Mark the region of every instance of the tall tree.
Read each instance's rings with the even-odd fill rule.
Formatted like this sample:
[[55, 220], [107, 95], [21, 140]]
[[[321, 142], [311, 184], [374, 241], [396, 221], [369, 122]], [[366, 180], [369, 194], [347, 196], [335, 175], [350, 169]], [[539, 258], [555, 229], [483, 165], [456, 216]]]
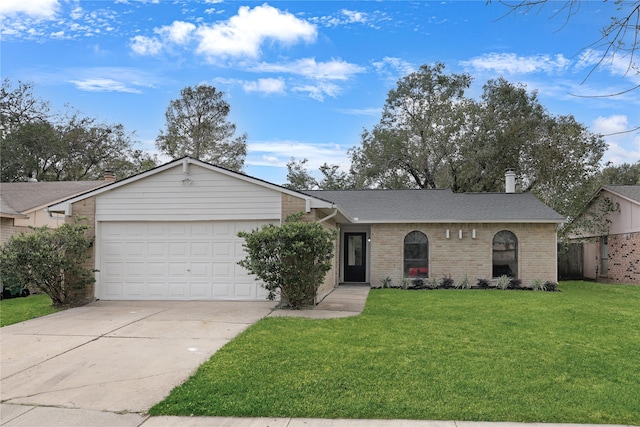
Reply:
[[640, 161], [633, 164], [625, 163], [618, 165], [607, 164], [600, 174], [599, 181], [602, 185], [640, 185]]
[[[479, 192], [504, 191], [504, 170], [514, 168], [519, 178], [520, 191], [532, 191], [545, 202], [563, 214], [573, 215], [592, 192], [605, 148], [604, 141], [570, 116], [551, 116], [539, 102], [536, 93], [528, 93], [524, 86], [512, 84], [503, 79], [491, 80], [485, 84], [481, 98], [477, 101], [464, 97], [464, 90], [469, 80], [456, 75], [442, 76], [443, 68], [422, 66], [418, 73], [398, 81], [398, 90], [390, 90], [380, 123], [370, 131], [365, 130], [361, 146], [351, 151], [353, 161], [351, 170], [359, 187], [404, 188], [450, 188], [458, 192]], [[435, 98], [426, 83], [444, 84], [449, 90], [439, 89]], [[408, 81], [421, 82], [420, 90], [406, 90]]]
[[242, 171], [247, 150], [246, 133], [234, 138], [236, 131], [236, 125], [228, 121], [230, 106], [224, 98], [224, 93], [209, 85], [202, 84], [194, 87], [187, 87], [181, 90], [180, 98], [170, 101], [165, 115], [166, 119], [166, 129], [160, 133], [156, 140], [156, 145], [159, 150], [175, 159], [185, 156], [189, 156], [233, 170]]
[[471, 83], [471, 76], [464, 74], [454, 74], [448, 75], [444, 73], [444, 64], [438, 63], [433, 66], [424, 65], [417, 71], [406, 76], [399, 80], [396, 88], [389, 91], [380, 122], [370, 131], [363, 131], [361, 146], [351, 150], [352, 162], [351, 172], [355, 179], [357, 187], [402, 188], [436, 188], [441, 178], [441, 167], [444, 159], [456, 154], [456, 143], [460, 130], [464, 125], [464, 93]]
[[19, 82], [14, 88], [9, 80], [4, 79], [0, 100], [1, 131], [0, 138], [0, 181], [21, 181], [32, 178], [42, 181], [78, 180], [101, 179], [105, 170], [113, 171], [118, 177], [125, 177], [156, 166], [157, 159], [149, 154], [134, 148], [133, 135], [126, 132], [121, 124], [99, 123], [96, 118], [85, 117], [78, 112], [71, 110], [64, 114], [52, 114], [48, 103], [35, 97], [32, 84]]
[[288, 173], [287, 176], [287, 182], [284, 187], [296, 190], [343, 190], [353, 188], [353, 183], [351, 177], [348, 173], [341, 170], [339, 165], [325, 163], [319, 167], [319, 171], [323, 178], [319, 181], [311, 175], [306, 166], [308, 159], [304, 159], [296, 161], [293, 157], [287, 164]]

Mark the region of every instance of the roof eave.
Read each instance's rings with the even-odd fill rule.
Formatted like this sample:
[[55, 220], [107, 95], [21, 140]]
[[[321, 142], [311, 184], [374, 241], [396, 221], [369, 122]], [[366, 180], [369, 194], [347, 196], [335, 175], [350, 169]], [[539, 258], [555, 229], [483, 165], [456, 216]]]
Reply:
[[510, 223], [515, 224], [521, 223], [560, 224], [567, 222], [563, 219], [508, 219], [486, 220], [472, 220], [450, 219], [428, 220], [413, 219], [379, 220], [373, 220], [359, 219], [354, 221], [354, 223], [361, 224], [399, 224], [414, 223], [437, 224], [464, 223], [479, 224], [492, 223], [490, 224], [505, 223]]

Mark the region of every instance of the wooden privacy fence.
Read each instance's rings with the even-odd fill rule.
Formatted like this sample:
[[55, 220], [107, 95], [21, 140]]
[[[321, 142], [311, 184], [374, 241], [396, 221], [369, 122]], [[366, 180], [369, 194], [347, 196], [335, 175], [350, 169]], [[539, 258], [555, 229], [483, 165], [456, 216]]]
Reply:
[[558, 280], [583, 279], [583, 243], [558, 243]]

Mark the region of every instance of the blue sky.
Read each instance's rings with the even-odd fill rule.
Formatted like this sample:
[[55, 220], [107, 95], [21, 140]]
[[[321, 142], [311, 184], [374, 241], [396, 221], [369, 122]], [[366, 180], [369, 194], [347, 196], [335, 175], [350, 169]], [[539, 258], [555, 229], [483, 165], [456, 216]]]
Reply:
[[[468, 72], [475, 80], [468, 96], [478, 96], [486, 80], [500, 77], [538, 91], [541, 103], [554, 115], [571, 114], [596, 133], [612, 134], [640, 125], [640, 89], [615, 98], [584, 98], [588, 96], [620, 92], [640, 83], [640, 75], [626, 72], [629, 58], [615, 57], [586, 78], [600, 52], [584, 49], [599, 38], [599, 31], [616, 12], [613, 2], [581, 1], [578, 12], [566, 23], [566, 12], [556, 9], [565, 2], [556, 2], [526, 14], [508, 15], [509, 9], [496, 1], [489, 5], [483, 1], [293, 1], [252, 2], [130, 1], [3, 0], [0, 4], [2, 32], [0, 73], [14, 83], [20, 80], [34, 83], [36, 94], [61, 111], [67, 103], [89, 116], [111, 123], [122, 123], [144, 150], [155, 151], [154, 140], [165, 123], [164, 114], [170, 100], [178, 97], [181, 88], [207, 82], [225, 93], [231, 108], [230, 120], [249, 137], [245, 173], [280, 184], [286, 182], [286, 163], [291, 157], [308, 159], [312, 170], [327, 162], [349, 169], [348, 149], [359, 144], [361, 132], [377, 123], [388, 92], [402, 76], [424, 64], [445, 63], [447, 72]], [[640, 161], [640, 134], [636, 132], [607, 136], [608, 149], [604, 159], [615, 164]]]

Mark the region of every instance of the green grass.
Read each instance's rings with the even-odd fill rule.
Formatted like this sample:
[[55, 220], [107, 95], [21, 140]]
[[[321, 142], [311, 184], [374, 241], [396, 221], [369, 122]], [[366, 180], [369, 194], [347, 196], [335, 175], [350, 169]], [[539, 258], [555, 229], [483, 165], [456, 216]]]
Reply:
[[46, 294], [40, 294], [36, 295], [31, 295], [25, 298], [3, 299], [0, 303], [0, 327], [9, 325], [60, 311], [60, 309], [53, 307], [51, 299]]
[[579, 282], [563, 282], [559, 293], [504, 291], [441, 290], [437, 291], [372, 290], [362, 315], [353, 318], [322, 320], [291, 318], [266, 318], [254, 325], [219, 351], [184, 384], [174, 389], [168, 397], [150, 410], [151, 415], [199, 415], [280, 417], [414, 419], [538, 422], [640, 424], [640, 287]]

